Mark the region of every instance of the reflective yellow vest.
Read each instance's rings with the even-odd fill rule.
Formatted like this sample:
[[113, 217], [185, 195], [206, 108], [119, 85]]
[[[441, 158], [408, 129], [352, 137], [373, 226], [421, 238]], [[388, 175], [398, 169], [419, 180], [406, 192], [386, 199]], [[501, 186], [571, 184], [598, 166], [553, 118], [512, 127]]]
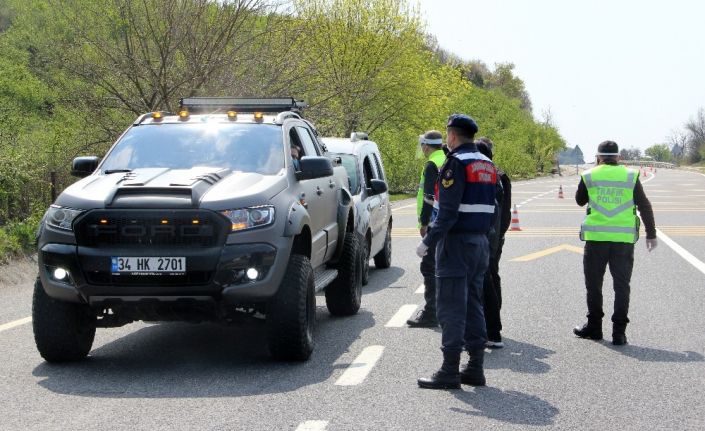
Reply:
[[[417, 218], [420, 217], [423, 206], [424, 200], [424, 196], [423, 189], [425, 182], [425, 163], [424, 168], [421, 173], [420, 181], [417, 196]], [[439, 170], [444, 163], [446, 158], [445, 154], [440, 148], [429, 155], [429, 161], [433, 162]], [[433, 205], [433, 201], [428, 202], [428, 204]]]
[[640, 222], [636, 212], [635, 204], [633, 199], [635, 186], [638, 179], [639, 173], [620, 165], [609, 165], [605, 164], [586, 171], [581, 176], [589, 194], [588, 213], [581, 227], [580, 236], [582, 240], [593, 241], [628, 243], [633, 243], [637, 242]]

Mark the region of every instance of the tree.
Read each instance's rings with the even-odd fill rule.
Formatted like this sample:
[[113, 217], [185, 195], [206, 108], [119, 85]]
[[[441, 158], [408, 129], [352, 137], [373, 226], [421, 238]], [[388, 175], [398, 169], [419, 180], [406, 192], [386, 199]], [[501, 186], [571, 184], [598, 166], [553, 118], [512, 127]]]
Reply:
[[705, 109], [700, 108], [696, 116], [692, 118], [684, 125], [688, 136], [686, 143], [686, 155], [691, 163], [697, 163], [705, 158]]
[[671, 160], [671, 152], [669, 148], [666, 144], [655, 144], [645, 150], [645, 155], [650, 156], [653, 160], [657, 161], [666, 162]]
[[623, 148], [620, 152], [620, 158], [623, 160], [639, 160], [641, 157], [641, 149], [634, 147], [632, 147], [628, 149], [627, 148]]
[[519, 78], [514, 75], [514, 71], [515, 65], [511, 63], [499, 63], [495, 65], [495, 69], [486, 81], [486, 88], [492, 89], [496, 89], [511, 98], [518, 99], [521, 104], [521, 108], [531, 113], [532, 106], [530, 98], [525, 88], [524, 82]]
[[[263, 0], [233, 0], [216, 2], [205, 0], [167, 1], [157, 0], [124, 0], [109, 2], [62, 0], [48, 0], [49, 8], [36, 7], [47, 14], [43, 21], [56, 36], [46, 42], [44, 53], [53, 66], [74, 79], [80, 79], [83, 87], [78, 96], [92, 107], [99, 109], [117, 108], [135, 115], [154, 110], [176, 110], [180, 97], [188, 97], [213, 88], [222, 79], [235, 73], [245, 73], [242, 66], [249, 64], [246, 49], [259, 34], [251, 15], [264, 12], [266, 5]], [[52, 32], [37, 30], [46, 35]]]

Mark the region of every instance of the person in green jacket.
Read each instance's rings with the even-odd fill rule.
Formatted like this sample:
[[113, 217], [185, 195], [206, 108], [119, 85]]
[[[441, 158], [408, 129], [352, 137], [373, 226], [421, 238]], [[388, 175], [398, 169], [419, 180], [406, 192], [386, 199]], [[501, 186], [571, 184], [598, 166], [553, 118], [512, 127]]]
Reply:
[[625, 332], [629, 320], [628, 315], [631, 279], [634, 257], [634, 243], [638, 240], [640, 220], [636, 212], [637, 208], [645, 225], [647, 250], [651, 251], [657, 246], [656, 229], [652, 207], [639, 180], [639, 172], [618, 164], [619, 154], [618, 145], [612, 141], [604, 141], [598, 147], [596, 167], [583, 173], [576, 194], [576, 203], [581, 206], [588, 205], [587, 214], [581, 227], [580, 236], [585, 243], [583, 263], [587, 296], [587, 322], [581, 327], [576, 327], [573, 331], [577, 337], [595, 340], [602, 340], [602, 319], [604, 315], [602, 307], [602, 285], [607, 264], [613, 279], [615, 292], [612, 339], [613, 345], [623, 345], [627, 343]]
[[[427, 160], [421, 175], [417, 197], [417, 212], [419, 232], [422, 238], [426, 235], [430, 223], [435, 219], [436, 211], [433, 207], [435, 190], [435, 185], [438, 179], [438, 173], [446, 158], [445, 154], [442, 149], [442, 135], [439, 131], [431, 130], [419, 136], [419, 142], [420, 148]], [[425, 306], [418, 313], [407, 321], [409, 327], [438, 327], [438, 322], [436, 316], [436, 305], [435, 254], [434, 250], [430, 250], [421, 260], [420, 269], [424, 280], [425, 292], [424, 290]]]

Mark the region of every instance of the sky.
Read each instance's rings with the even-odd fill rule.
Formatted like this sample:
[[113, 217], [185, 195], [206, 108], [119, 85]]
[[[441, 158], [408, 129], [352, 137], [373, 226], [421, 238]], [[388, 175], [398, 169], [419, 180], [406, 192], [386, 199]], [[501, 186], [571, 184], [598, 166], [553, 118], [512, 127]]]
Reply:
[[523, 80], [532, 100], [534, 117], [540, 119], [545, 110], [550, 109], [553, 121], [570, 148], [579, 145], [588, 161], [592, 160], [598, 144], [607, 139], [616, 141], [621, 148], [646, 148], [656, 143], [665, 143], [674, 130], [678, 130], [705, 105], [705, 2], [697, 0], [641, 1], [629, 0], [419, 0], [421, 14], [427, 25], [427, 32], [436, 36], [440, 46], [464, 59], [479, 59], [491, 67], [496, 63], [514, 62], [516, 74]]

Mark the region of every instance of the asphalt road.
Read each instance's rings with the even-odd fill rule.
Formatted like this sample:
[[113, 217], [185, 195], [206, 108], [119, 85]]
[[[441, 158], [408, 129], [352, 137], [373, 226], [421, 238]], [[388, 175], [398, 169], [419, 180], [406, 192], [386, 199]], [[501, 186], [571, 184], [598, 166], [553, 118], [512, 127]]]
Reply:
[[[62, 366], [46, 364], [35, 350], [30, 323], [31, 285], [9, 287], [0, 293], [0, 429], [261, 430], [402, 430], [537, 429], [705, 429], [705, 221], [705, 175], [660, 169], [652, 179], [646, 178], [645, 189], [655, 207], [661, 245], [649, 254], [641, 240], [637, 245], [627, 346], [613, 347], [609, 342], [609, 319], [605, 321], [607, 340], [598, 343], [575, 338], [570, 330], [585, 319], [584, 292], [578, 228], [584, 214], [573, 201], [577, 176], [514, 182], [514, 200], [518, 205], [521, 231], [509, 233], [502, 262], [505, 348], [489, 352], [486, 358], [488, 387], [446, 391], [418, 390], [415, 378], [435, 372], [441, 361], [439, 331], [407, 328], [402, 323], [423, 301], [418, 263], [413, 251], [419, 239], [415, 229], [413, 201], [394, 203], [393, 268], [372, 271], [359, 315], [349, 318], [331, 318], [325, 309], [323, 296], [318, 298], [317, 348], [307, 363], [287, 364], [270, 361], [266, 350], [263, 326], [259, 321], [233, 327], [210, 324], [132, 324], [121, 328], [99, 330], [88, 360]], [[605, 299], [607, 315], [612, 301], [611, 279], [606, 277]], [[562, 185], [566, 199], [557, 199], [557, 189]]]

